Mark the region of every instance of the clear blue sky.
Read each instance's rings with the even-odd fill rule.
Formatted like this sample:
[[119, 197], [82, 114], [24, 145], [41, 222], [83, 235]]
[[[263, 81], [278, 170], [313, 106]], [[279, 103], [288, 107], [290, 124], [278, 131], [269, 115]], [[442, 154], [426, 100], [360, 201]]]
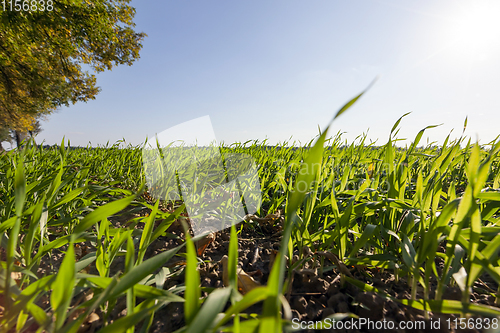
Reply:
[[485, 144], [500, 134], [500, 1], [446, 1], [424, 0], [412, 1], [254, 0], [250, 1], [188, 0], [135, 0], [137, 30], [147, 33], [140, 59], [132, 67], [122, 66], [97, 76], [97, 81], [102, 90], [96, 100], [63, 108], [46, 120], [36, 142], [59, 143], [64, 135], [74, 145], [100, 145], [125, 138], [126, 142], [136, 145], [168, 128], [209, 114], [217, 141], [232, 142], [268, 138], [271, 144], [291, 138], [306, 143], [318, 133], [318, 125], [323, 128], [342, 105], [364, 89], [378, 75], [382, 76], [368, 93], [332, 126], [332, 134], [341, 130], [348, 141], [368, 130], [368, 138], [382, 144], [386, 142], [392, 125], [404, 112], [413, 112], [401, 122], [399, 137], [413, 139], [419, 130], [428, 125], [445, 123], [440, 127], [429, 130], [424, 138], [441, 143], [453, 128], [454, 137], [460, 136], [465, 117], [469, 116], [467, 135]]

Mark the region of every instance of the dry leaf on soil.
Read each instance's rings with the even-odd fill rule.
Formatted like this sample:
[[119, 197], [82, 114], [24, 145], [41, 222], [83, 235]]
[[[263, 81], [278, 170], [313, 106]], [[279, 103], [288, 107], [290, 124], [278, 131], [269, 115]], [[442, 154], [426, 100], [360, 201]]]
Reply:
[[197, 250], [197, 255], [200, 256], [202, 255], [208, 246], [209, 245], [215, 240], [215, 233], [213, 232], [208, 234], [205, 237], [197, 241], [196, 241], [195, 245]]
[[[261, 284], [253, 279], [253, 278], [242, 269], [239, 267], [237, 268], [238, 286], [238, 291], [243, 294], [245, 294], [255, 288], [260, 286]], [[222, 265], [223, 275], [223, 282], [224, 286], [228, 287], [229, 285], [228, 258], [225, 255], [220, 261]]]

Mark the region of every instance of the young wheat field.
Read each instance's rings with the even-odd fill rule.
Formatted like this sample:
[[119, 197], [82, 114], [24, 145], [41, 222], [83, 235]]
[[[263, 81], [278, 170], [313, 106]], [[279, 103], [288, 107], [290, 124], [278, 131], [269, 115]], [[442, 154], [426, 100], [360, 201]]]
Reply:
[[49, 148], [29, 144], [0, 156], [0, 289], [0, 332], [250, 332], [313, 331], [329, 324], [372, 321], [372, 326], [358, 326], [351, 331], [375, 331], [382, 322], [397, 328], [400, 323], [422, 323], [415, 331], [428, 331], [439, 322], [442, 331], [454, 331], [467, 328], [476, 331], [499, 328], [500, 305], [500, 161], [498, 140], [481, 146], [464, 137], [425, 147], [420, 141], [425, 129], [405, 148], [395, 147], [397, 129], [403, 116], [394, 125], [386, 145], [366, 144], [364, 135], [349, 145], [339, 135], [328, 137], [328, 128], [306, 147], [291, 147], [286, 144], [269, 148], [258, 141], [219, 147], [222, 155], [245, 153], [253, 158], [257, 167], [262, 201], [256, 212], [250, 212], [231, 228], [194, 238], [185, 204], [181, 201], [156, 200], [146, 184], [140, 147], [70, 148], [69, 142]]

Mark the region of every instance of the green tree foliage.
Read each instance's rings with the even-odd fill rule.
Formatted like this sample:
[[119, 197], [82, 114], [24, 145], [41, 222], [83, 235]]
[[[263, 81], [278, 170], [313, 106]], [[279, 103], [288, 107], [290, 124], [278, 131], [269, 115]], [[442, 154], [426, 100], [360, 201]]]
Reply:
[[[15, 11], [6, 10], [1, 12], [0, 29], [0, 123], [13, 130], [29, 131], [38, 117], [52, 112], [63, 105], [94, 99], [100, 89], [96, 85], [96, 78], [92, 73], [111, 69], [115, 66], [122, 64], [131, 65], [139, 56], [139, 52], [142, 47], [141, 42], [146, 35], [134, 31], [134, 21], [135, 9], [128, 5], [130, 0], [52, 0], [52, 11], [47, 6], [50, 1], [45, 1], [45, 10]], [[82, 70], [82, 65], [91, 70]]]

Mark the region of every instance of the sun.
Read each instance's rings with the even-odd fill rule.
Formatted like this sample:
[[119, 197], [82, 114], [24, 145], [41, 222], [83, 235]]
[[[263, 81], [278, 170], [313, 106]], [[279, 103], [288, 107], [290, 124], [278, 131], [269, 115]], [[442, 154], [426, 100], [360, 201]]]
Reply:
[[445, 27], [445, 34], [453, 49], [463, 55], [476, 57], [480, 58], [491, 53], [492, 50], [499, 47], [500, 43], [500, 1], [470, 1], [463, 3], [450, 13], [452, 15], [446, 20]]

